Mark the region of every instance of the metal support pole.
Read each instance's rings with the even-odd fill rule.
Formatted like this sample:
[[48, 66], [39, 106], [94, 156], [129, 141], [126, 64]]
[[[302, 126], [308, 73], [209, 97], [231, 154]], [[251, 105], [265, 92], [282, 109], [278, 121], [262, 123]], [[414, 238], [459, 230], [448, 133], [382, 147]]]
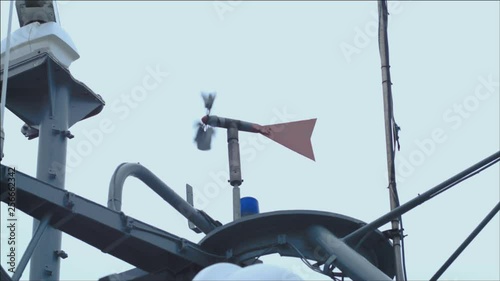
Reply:
[[227, 133], [229, 165], [229, 169], [230, 177], [229, 181], [233, 189], [233, 220], [238, 220], [241, 216], [240, 193], [240, 189], [239, 187], [243, 181], [241, 175], [241, 169], [239, 148], [238, 137], [238, 129], [237, 124], [234, 122], [228, 126]]
[[473, 231], [456, 250], [447, 260], [441, 267], [432, 277], [429, 281], [436, 281], [446, 270], [455, 260], [462, 252], [475, 238], [489, 222], [496, 214], [500, 209], [500, 203], [497, 204]]
[[50, 212], [43, 217], [25, 251], [12, 277], [12, 281], [18, 281], [21, 277], [27, 264], [33, 253], [39, 241], [47, 227], [51, 217], [53, 216]]
[[241, 204], [240, 200], [241, 200], [240, 190], [239, 186], [235, 185], [233, 188], [232, 192], [233, 194], [233, 220], [237, 220], [237, 219], [241, 218]]
[[396, 208], [368, 224], [363, 226], [350, 234], [343, 238], [343, 240], [350, 244], [355, 242], [369, 232], [378, 228], [387, 223], [395, 217], [401, 216], [401, 215], [450, 188], [465, 178], [481, 171], [491, 165], [492, 165], [500, 160], [500, 152], [497, 152], [492, 155], [484, 159], [463, 171], [448, 179], [440, 184], [421, 194], [419, 196]]
[[327, 229], [321, 226], [315, 225], [307, 228], [307, 235], [310, 242], [314, 245], [321, 247], [330, 257], [327, 261], [324, 266], [328, 267], [332, 264], [339, 268], [344, 274], [353, 280], [357, 281], [370, 280], [388, 280], [386, 281], [393, 280], [385, 274], [370, 262], [338, 238]]
[[[47, 63], [48, 68], [47, 71], [48, 76], [49, 98], [45, 107], [45, 114], [40, 124], [37, 169], [37, 179], [45, 182], [59, 188], [64, 189], [66, 161], [68, 118], [70, 87], [66, 84], [57, 83], [54, 74], [55, 69], [51, 63]], [[30, 267], [30, 280], [59, 280], [60, 264], [60, 257], [54, 253], [61, 249], [61, 231], [48, 226], [41, 238], [41, 242], [35, 250], [32, 257]], [[36, 231], [40, 222], [35, 219], [33, 223], [33, 230]]]
[[4, 122], [6, 103], [7, 91], [8, 77], [10, 58], [11, 31], [12, 27], [13, 11], [14, 3], [15, 2], [11, 1], [9, 10], [8, 25], [5, 54], [4, 58], [3, 67], [3, 75], [2, 82], [3, 80], [1, 91], [0, 108], [1, 112], [0, 113], [0, 160], [3, 159], [4, 153], [3, 154], [4, 148], [5, 133], [4, 130]]
[[3, 153], [3, 141], [4, 135], [3, 137], [4, 131], [3, 132], [6, 103], [8, 78], [9, 67], [10, 61], [10, 54], [11, 34], [14, 2], [11, 1], [9, 10], [8, 25], [5, 54], [4, 58], [3, 67], [3, 76], [2, 81], [3, 81], [1, 89], [0, 110], [1, 110], [0, 115], [0, 120], [2, 135], [2, 141], [1, 145], [0, 154]]
[[[379, 45], [382, 68], [382, 78], [383, 92], [384, 108], [385, 130], [386, 141], [387, 161], [389, 187], [390, 203], [390, 209], [392, 210], [400, 206], [396, 187], [396, 178], [394, 158], [394, 145], [393, 141], [394, 135], [394, 125], [392, 98], [391, 81], [389, 67], [389, 52], [387, 34], [387, 4], [386, 0], [378, 0], [379, 18]], [[397, 281], [401, 281], [405, 279], [402, 263], [401, 242], [401, 236], [399, 232], [400, 217], [393, 217], [391, 223], [394, 235], [392, 237], [395, 256], [396, 278]]]

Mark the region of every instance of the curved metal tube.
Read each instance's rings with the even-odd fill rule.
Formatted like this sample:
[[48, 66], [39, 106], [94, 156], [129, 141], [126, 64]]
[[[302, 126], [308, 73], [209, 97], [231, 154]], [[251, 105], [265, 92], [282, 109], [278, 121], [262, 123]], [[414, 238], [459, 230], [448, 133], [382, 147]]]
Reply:
[[118, 166], [113, 175], [110, 182], [108, 200], [108, 208], [117, 211], [121, 211], [121, 206], [123, 186], [126, 179], [130, 176], [134, 176], [143, 182], [185, 217], [205, 233], [208, 233], [217, 227], [208, 219], [176, 193], [149, 170], [143, 166], [137, 163], [123, 163]]

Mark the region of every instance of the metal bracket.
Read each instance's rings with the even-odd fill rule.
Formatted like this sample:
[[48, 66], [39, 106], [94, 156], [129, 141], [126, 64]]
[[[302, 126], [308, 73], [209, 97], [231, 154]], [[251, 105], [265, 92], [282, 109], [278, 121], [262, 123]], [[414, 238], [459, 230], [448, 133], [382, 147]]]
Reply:
[[62, 134], [69, 139], [70, 139], [74, 138], [74, 134], [73, 136], [69, 130], [64, 130], [66, 131], [62, 131]]
[[133, 219], [129, 217], [127, 217], [125, 225], [125, 229], [127, 233], [130, 233], [131, 231], [134, 227], [134, 219]]
[[385, 231], [382, 232], [386, 238], [393, 239], [395, 237], [401, 237], [402, 233], [403, 233], [403, 229], [399, 229], [400, 228], [396, 229], [389, 229]]
[[51, 269], [50, 268], [47, 264], [44, 269], [44, 273], [48, 276], [52, 276], [53, 274], [53, 270]]
[[21, 129], [21, 133], [30, 140], [38, 137], [39, 135], [39, 126], [31, 126], [25, 123], [22, 127]]
[[55, 129], [55, 127], [53, 124], [53, 134], [61, 134], [62, 136], [67, 138], [70, 139], [74, 138], [74, 134], [73, 136], [69, 130], [63, 130]]
[[58, 229], [76, 216], [74, 198], [75, 200], [76, 195], [70, 192], [66, 191], [65, 192], [62, 202], [63, 200], [62, 206], [63, 206], [69, 210], [71, 210], [71, 213], [64, 216], [58, 221], [53, 224], [53, 227]]
[[58, 250], [54, 251], [54, 254], [58, 257], [64, 259], [65, 259], [69, 256], [68, 255], [65, 251], [61, 250]]
[[56, 178], [58, 173], [57, 172], [55, 169], [49, 168], [48, 170], [48, 174], [49, 174], [51, 178]]
[[75, 196], [76, 195], [70, 192], [66, 192], [63, 201], [63, 205], [67, 208], [72, 210], [75, 205], [73, 199]]
[[[194, 196], [193, 192], [193, 188], [191, 185], [187, 184], [186, 185], [186, 195], [187, 201], [190, 205], [194, 207], [194, 202], [193, 198]], [[191, 230], [192, 230], [196, 233], [201, 233], [202, 231], [195, 225], [189, 220], [188, 221], [188, 225]]]
[[187, 247], [188, 243], [186, 239], [181, 238], [180, 241], [179, 250], [177, 251], [181, 252], [188, 247], [188, 245]]
[[338, 257], [334, 254], [332, 254], [325, 262], [324, 264], [323, 271], [324, 274], [329, 275], [335, 268], [334, 262], [337, 258]]
[[124, 229], [124, 231], [129, 234], [134, 227], [134, 219], [125, 215], [122, 211], [120, 214], [120, 216], [121, 216]]

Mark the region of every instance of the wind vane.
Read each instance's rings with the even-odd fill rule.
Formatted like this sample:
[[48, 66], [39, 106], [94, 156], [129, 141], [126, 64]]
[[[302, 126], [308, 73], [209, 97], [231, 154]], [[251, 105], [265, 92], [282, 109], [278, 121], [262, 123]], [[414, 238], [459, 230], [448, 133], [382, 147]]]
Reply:
[[233, 187], [233, 217], [235, 221], [241, 217], [241, 202], [239, 186], [242, 184], [240, 159], [238, 137], [238, 131], [242, 131], [261, 134], [274, 141], [314, 161], [315, 159], [310, 139], [317, 119], [304, 120], [264, 126], [257, 124], [244, 121], [211, 115], [210, 114], [215, 98], [215, 93], [202, 93], [207, 113], [201, 120], [198, 125], [198, 129], [194, 140], [197, 144], [198, 149], [206, 151], [211, 149], [211, 142], [214, 135], [214, 131], [213, 127], [226, 128], [228, 133], [229, 168], [230, 172], [230, 177], [229, 182]]
[[310, 139], [317, 119], [313, 119], [290, 122], [263, 126], [261, 125], [244, 121], [226, 118], [213, 115], [209, 115], [215, 99], [215, 93], [201, 93], [205, 102], [205, 106], [208, 114], [204, 116], [198, 126], [198, 130], [195, 139], [199, 150], [210, 150], [212, 137], [214, 136], [214, 131], [212, 127], [229, 128], [234, 125], [240, 131], [255, 133], [259, 133], [280, 144], [314, 161], [315, 158]]

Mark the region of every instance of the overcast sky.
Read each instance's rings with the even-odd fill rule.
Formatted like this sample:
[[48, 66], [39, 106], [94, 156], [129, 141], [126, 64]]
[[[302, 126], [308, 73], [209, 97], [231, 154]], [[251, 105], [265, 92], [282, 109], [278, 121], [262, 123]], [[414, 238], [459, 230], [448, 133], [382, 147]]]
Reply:
[[[81, 58], [70, 66], [71, 73], [107, 101], [102, 113], [71, 127], [75, 138], [69, 141], [66, 186], [67, 190], [106, 206], [109, 181], [115, 168], [122, 162], [139, 162], [155, 173], [183, 197], [186, 183], [193, 184], [197, 198], [195, 205], [223, 223], [232, 221], [231, 189], [226, 182], [228, 175], [226, 131], [218, 130], [211, 152], [198, 151], [193, 142], [194, 132], [193, 123], [205, 114], [200, 91], [217, 91], [213, 114], [266, 124], [318, 118], [312, 138], [316, 161], [312, 161], [268, 140], [245, 133], [240, 134], [243, 180], [242, 195], [259, 198], [261, 212], [296, 209], [320, 210], [347, 215], [368, 222], [389, 211], [380, 62], [377, 40], [377, 2], [241, 2], [237, 1], [177, 2], [89, 2], [59, 3], [60, 22], [78, 48]], [[499, 2], [422, 2], [390, 2], [389, 37], [395, 116], [402, 130], [400, 134], [401, 150], [396, 155], [399, 200], [403, 203], [499, 150]], [[428, 280], [456, 248], [495, 205], [500, 198], [499, 169], [496, 165], [404, 215], [407, 269], [409, 280]], [[500, 280], [499, 219], [498, 214], [441, 278], [448, 280]], [[137, 179], [129, 179], [126, 183], [122, 210], [128, 215], [195, 242], [204, 238], [188, 229], [185, 219]], [[133, 267], [68, 235], [63, 236], [63, 248], [70, 256], [61, 262], [61, 280], [94, 280], [106, 275], [127, 270]], [[24, 173], [36, 176], [37, 139], [29, 141], [19, 132], [23, 122], [7, 110], [4, 165], [14, 165]], [[320, 278], [295, 259], [272, 256], [263, 260], [288, 267], [306, 279]], [[19, 215], [19, 259], [30, 239], [32, 222], [31, 216]], [[1, 38], [7, 37], [8, 2], [1, 0]], [[6, 267], [6, 228], [2, 227], [1, 265]], [[2, 225], [6, 222], [5, 207], [2, 203]], [[15, 11], [13, 31], [19, 27]], [[111, 123], [110, 128], [102, 129], [101, 122]]]

